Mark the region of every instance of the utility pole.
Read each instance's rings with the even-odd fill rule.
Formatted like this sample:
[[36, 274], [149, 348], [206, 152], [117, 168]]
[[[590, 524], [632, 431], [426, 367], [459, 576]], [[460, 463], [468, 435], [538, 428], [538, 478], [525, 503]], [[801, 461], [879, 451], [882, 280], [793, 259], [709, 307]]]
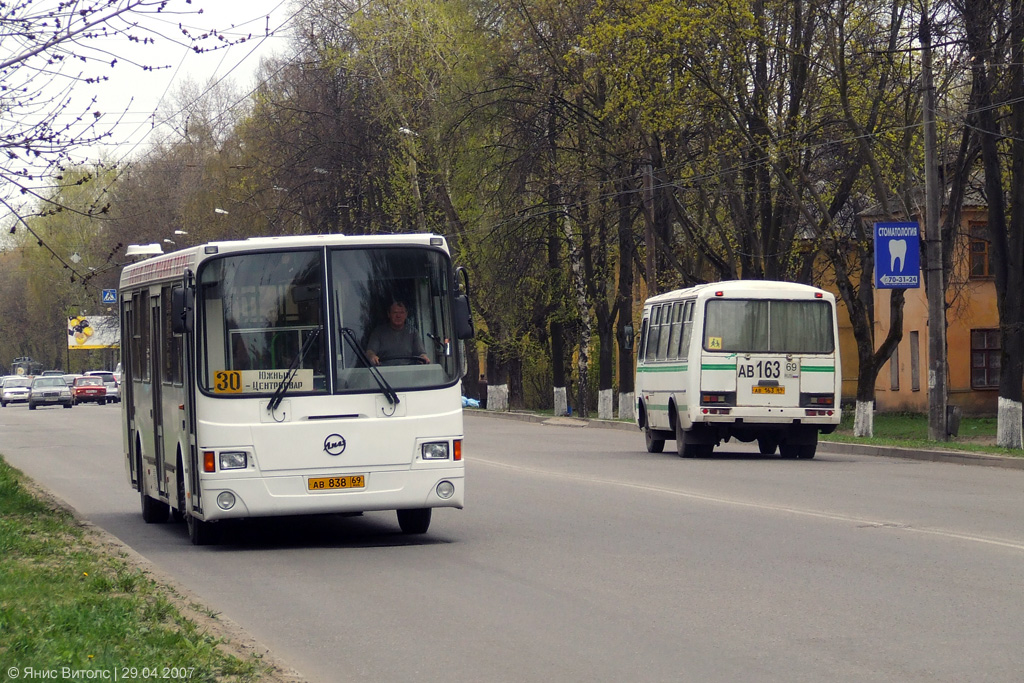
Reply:
[[935, 441], [948, 441], [946, 418], [947, 393], [946, 388], [946, 315], [941, 236], [939, 220], [942, 197], [938, 174], [936, 131], [935, 126], [935, 97], [932, 73], [931, 38], [927, 3], [924, 4], [919, 35], [922, 46], [923, 122], [925, 150], [925, 245], [926, 265], [925, 282], [928, 305], [929, 359], [928, 385], [929, 389], [929, 439]]

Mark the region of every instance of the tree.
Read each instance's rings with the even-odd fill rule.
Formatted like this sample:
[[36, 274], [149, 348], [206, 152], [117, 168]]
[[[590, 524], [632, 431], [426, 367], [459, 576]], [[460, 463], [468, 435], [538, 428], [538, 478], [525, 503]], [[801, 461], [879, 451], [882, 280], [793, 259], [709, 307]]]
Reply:
[[995, 274], [1001, 340], [997, 444], [1007, 448], [1022, 448], [1022, 397], [1024, 382], [1024, 109], [1019, 105], [1024, 96], [1024, 3], [1019, 0], [987, 0], [980, 2], [953, 2], [963, 22], [970, 58], [972, 80], [971, 113], [976, 122], [974, 132], [980, 144], [988, 211], [988, 234], [992, 247], [990, 251], [991, 265]]
[[[85, 93], [109, 78], [112, 68], [128, 68], [108, 47], [112, 39], [119, 38], [140, 45], [154, 44], [158, 38], [140, 24], [145, 18], [195, 13], [184, 9], [192, 0], [109, 0], [86, 3], [55, 3], [44, 0], [27, 0], [0, 4], [0, 32], [4, 37], [0, 60], [0, 111], [4, 111], [4, 123], [0, 130], [0, 179], [5, 187], [0, 203], [19, 216], [24, 206], [46, 197], [49, 184], [70, 163], [72, 150], [109, 138], [120, 117], [107, 117], [99, 100]], [[179, 25], [181, 40], [199, 52], [229, 44], [216, 30], [195, 38]], [[153, 66], [135, 65], [148, 72]]]

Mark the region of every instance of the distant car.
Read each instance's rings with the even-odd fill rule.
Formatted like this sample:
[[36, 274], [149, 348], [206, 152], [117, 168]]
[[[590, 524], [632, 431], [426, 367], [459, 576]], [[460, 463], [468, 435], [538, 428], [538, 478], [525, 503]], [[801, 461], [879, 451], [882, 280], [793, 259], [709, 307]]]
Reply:
[[29, 398], [31, 383], [31, 379], [27, 377], [18, 376], [4, 377], [0, 391], [0, 407], [6, 407], [7, 403], [22, 402], [27, 402]]
[[120, 402], [119, 383], [112, 372], [106, 371], [87, 371], [84, 376], [93, 377], [100, 377], [105, 385], [106, 391], [106, 399], [112, 402]]
[[85, 376], [81, 374], [77, 374], [71, 373], [73, 374], [67, 374], [63, 375], [63, 377], [68, 386], [73, 386], [75, 379]]
[[41, 376], [62, 376], [65, 374], [62, 370], [58, 370], [54, 369], [55, 370], [47, 370], [43, 372]]
[[72, 397], [72, 401], [75, 405], [86, 402], [94, 402], [104, 406], [107, 400], [107, 392], [102, 378], [97, 376], [83, 376], [75, 379], [71, 389]]
[[32, 380], [30, 393], [28, 399], [29, 410], [34, 410], [40, 405], [61, 405], [65, 408], [71, 408], [73, 404], [71, 390], [67, 385], [62, 376], [43, 376], [37, 377]]

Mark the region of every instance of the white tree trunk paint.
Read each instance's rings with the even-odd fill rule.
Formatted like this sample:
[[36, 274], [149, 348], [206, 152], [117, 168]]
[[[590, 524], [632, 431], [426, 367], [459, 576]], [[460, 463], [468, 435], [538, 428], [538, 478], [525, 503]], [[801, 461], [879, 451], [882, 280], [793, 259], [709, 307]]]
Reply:
[[619, 395], [618, 416], [620, 420], [626, 420], [635, 421], [634, 407], [635, 399], [634, 393], [620, 393]]
[[568, 415], [567, 391], [566, 387], [554, 387], [554, 417], [562, 417]]
[[1022, 439], [1022, 403], [1000, 397], [998, 401], [997, 416], [997, 445], [1005, 448], [1020, 449], [1024, 443]]
[[608, 389], [604, 390], [599, 390], [598, 397], [598, 419], [610, 420], [614, 419], [613, 404], [613, 390]]
[[854, 436], [861, 437], [873, 437], [873, 424], [874, 406], [873, 401], [857, 401], [855, 409], [854, 432]]
[[488, 385], [488, 397], [487, 410], [491, 411], [504, 412], [509, 411], [509, 388], [507, 384], [502, 385]]

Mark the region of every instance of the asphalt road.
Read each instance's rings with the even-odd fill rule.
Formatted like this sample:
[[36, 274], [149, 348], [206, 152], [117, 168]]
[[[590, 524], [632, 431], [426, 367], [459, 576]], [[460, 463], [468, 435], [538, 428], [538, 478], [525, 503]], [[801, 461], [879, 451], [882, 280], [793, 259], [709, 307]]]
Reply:
[[639, 432], [531, 424], [469, 414], [466, 420], [467, 508], [437, 511], [426, 537], [403, 537], [393, 513], [261, 521], [238, 525], [221, 547], [192, 547], [181, 525], [145, 525], [124, 473], [117, 405], [34, 410], [12, 405], [0, 411], [0, 454], [241, 626], [310, 681], [694, 681], [707, 682], [1024, 681], [1024, 471], [830, 452], [826, 443], [812, 462], [763, 457], [746, 448], [723, 448], [710, 459], [682, 460], [671, 453], [648, 455]]

